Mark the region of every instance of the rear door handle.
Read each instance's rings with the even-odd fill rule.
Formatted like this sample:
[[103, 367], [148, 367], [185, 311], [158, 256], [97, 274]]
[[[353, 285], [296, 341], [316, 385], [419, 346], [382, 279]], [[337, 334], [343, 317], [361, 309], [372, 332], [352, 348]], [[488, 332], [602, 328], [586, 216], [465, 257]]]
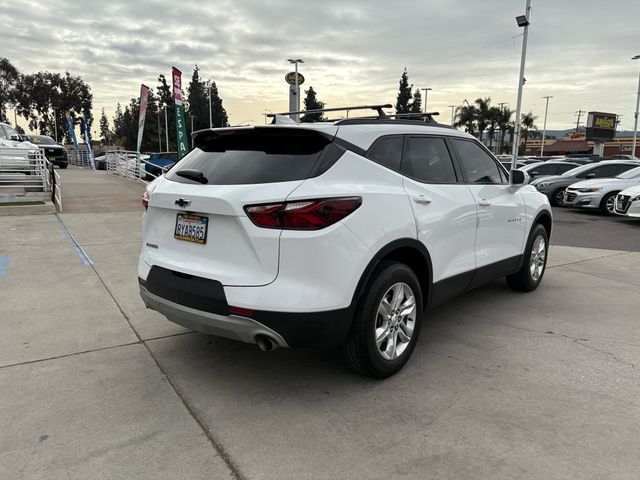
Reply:
[[418, 195], [413, 197], [413, 199], [415, 203], [422, 205], [428, 205], [432, 203], [432, 200], [424, 195]]
[[491, 206], [491, 202], [489, 200], [485, 199], [480, 199], [478, 203], [479, 206], [483, 207], [487, 207]]

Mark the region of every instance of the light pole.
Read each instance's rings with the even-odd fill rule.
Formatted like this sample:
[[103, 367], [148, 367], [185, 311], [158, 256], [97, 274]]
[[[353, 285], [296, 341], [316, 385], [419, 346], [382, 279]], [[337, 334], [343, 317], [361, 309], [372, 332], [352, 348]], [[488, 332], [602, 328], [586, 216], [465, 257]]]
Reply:
[[56, 107], [52, 107], [54, 118], [54, 126], [55, 140], [57, 144], [58, 142], [57, 121], [56, 114], [57, 109]]
[[[298, 73], [298, 63], [304, 63], [304, 59], [297, 59], [288, 59], [288, 63], [289, 62], [295, 65], [295, 83], [296, 105], [296, 111], [300, 111], [300, 96], [299, 92]], [[295, 114], [295, 121], [299, 123], [299, 114]]]
[[169, 147], [168, 130], [168, 126], [167, 107], [169, 105], [165, 104], [164, 107], [165, 125], [165, 129], [166, 151], [169, 151]]
[[451, 126], [454, 126], [454, 122], [455, 118], [454, 115], [454, 111], [455, 105], [449, 105], [449, 108], [451, 108]]
[[432, 90], [432, 88], [422, 88], [419, 90], [423, 90], [425, 94], [424, 107], [424, 112], [422, 113], [427, 113], [427, 101], [428, 91]]
[[[636, 106], [634, 116], [634, 131], [632, 147], [632, 156], [636, 156], [637, 133], [638, 121], [640, 102], [640, 74], [639, 72], [638, 90], [637, 95]], [[640, 59], [640, 55], [635, 55], [632, 60]]]
[[509, 175], [511, 184], [512, 180], [512, 173], [517, 167], [518, 148], [519, 148], [521, 122], [521, 109], [524, 80], [524, 76], [526, 57], [526, 53], [528, 34], [528, 30], [530, 22], [531, 4], [531, 0], [526, 0], [525, 9], [525, 14], [515, 18], [519, 27], [524, 27], [521, 59], [517, 98], [516, 113], [513, 140], [513, 147], [512, 151], [513, 155], [512, 162], [512, 167]]
[[551, 98], [553, 98], [553, 96], [544, 96], [546, 97], [541, 97], [546, 99], [545, 113], [544, 118], [543, 131], [541, 149], [540, 156], [544, 155], [545, 140], [546, 134], [546, 128], [547, 116], [549, 100]]
[[158, 148], [158, 152], [162, 152], [161, 135], [161, 130], [160, 115], [159, 110], [156, 111], [157, 115], [158, 133], [158, 143], [159, 147]]
[[211, 91], [212, 87], [210, 84], [207, 88], [208, 94], [209, 114], [209, 119], [210, 129], [213, 128], [212, 125], [212, 110], [211, 95]]
[[194, 116], [193, 114], [189, 114], [191, 126], [191, 134], [193, 134], [194, 127], [193, 126], [193, 122]]

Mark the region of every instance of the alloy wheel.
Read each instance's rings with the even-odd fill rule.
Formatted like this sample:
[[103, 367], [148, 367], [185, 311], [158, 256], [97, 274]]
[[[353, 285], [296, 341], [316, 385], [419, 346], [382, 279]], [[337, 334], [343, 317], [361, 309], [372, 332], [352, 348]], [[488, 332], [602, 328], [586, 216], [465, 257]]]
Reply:
[[417, 310], [414, 292], [406, 283], [400, 282], [391, 286], [383, 296], [377, 311], [375, 329], [375, 342], [377, 350], [381, 357], [386, 360], [393, 360], [401, 356], [409, 345], [415, 328]]
[[534, 281], [538, 281], [542, 274], [545, 266], [546, 254], [546, 241], [542, 235], [538, 235], [533, 242], [531, 251], [529, 268], [531, 276]]

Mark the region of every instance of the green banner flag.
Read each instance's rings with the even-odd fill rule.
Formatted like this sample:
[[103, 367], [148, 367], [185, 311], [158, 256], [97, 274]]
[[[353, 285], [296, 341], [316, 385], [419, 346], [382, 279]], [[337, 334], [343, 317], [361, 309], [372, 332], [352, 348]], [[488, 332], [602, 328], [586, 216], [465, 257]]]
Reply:
[[181, 78], [182, 72], [176, 68], [172, 66], [173, 90], [175, 106], [177, 141], [177, 155], [179, 160], [188, 153], [189, 149], [188, 139], [186, 129], [184, 109], [181, 82]]

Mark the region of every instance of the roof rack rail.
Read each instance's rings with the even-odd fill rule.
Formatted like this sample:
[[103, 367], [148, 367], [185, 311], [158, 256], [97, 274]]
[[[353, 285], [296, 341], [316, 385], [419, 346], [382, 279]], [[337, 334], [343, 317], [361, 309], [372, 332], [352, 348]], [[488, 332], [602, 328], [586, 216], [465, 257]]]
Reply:
[[379, 116], [374, 118], [386, 118], [387, 116], [382, 109], [385, 108], [390, 108], [394, 107], [390, 104], [378, 104], [374, 105], [367, 105], [348, 107], [340, 107], [317, 109], [298, 111], [293, 111], [278, 113], [270, 113], [265, 116], [272, 118], [279, 116], [283, 116], [297, 114], [305, 114], [329, 112], [341, 111], [362, 110], [376, 110]]

